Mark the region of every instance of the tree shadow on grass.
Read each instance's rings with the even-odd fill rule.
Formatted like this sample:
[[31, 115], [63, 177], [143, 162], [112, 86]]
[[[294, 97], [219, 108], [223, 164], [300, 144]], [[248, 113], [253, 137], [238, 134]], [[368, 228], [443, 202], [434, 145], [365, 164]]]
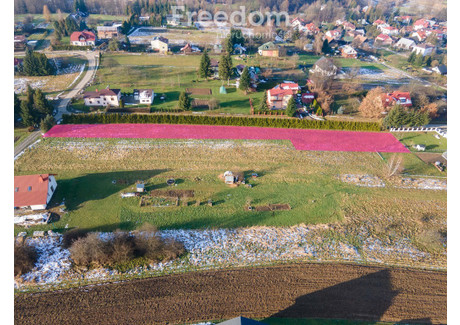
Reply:
[[67, 211], [73, 211], [79, 209], [85, 202], [101, 200], [106, 198], [116, 193], [125, 189], [134, 190], [134, 186], [137, 181], [145, 181], [151, 178], [168, 171], [168, 169], [159, 169], [155, 170], [127, 171], [101, 173], [95, 173], [87, 174], [74, 178], [57, 180], [58, 185], [50, 206], [57, 205], [64, 201], [66, 206]]

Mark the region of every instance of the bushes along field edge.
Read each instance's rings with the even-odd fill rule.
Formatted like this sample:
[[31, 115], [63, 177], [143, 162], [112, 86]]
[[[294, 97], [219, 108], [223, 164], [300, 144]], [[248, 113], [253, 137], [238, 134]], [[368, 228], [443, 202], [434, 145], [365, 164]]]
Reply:
[[97, 114], [91, 113], [89, 114], [81, 114], [63, 115], [63, 124], [105, 124], [128, 123], [151, 124], [183, 124], [206, 125], [246, 126], [284, 128], [311, 129], [346, 130], [355, 131], [372, 131], [377, 132], [382, 130], [382, 125], [378, 122], [335, 121], [328, 120], [324, 121], [281, 118], [269, 118], [259, 117], [255, 118], [247, 117], [233, 117], [193, 115], [174, 115], [170, 114], [166, 115], [128, 114], [120, 114], [116, 113], [110, 114]]

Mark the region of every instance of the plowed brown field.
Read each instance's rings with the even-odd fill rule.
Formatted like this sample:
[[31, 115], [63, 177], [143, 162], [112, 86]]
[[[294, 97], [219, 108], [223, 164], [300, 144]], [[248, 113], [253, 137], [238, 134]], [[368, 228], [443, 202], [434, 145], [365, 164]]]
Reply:
[[304, 318], [338, 318], [391, 321], [400, 321], [420, 323], [447, 323], [447, 277], [445, 272], [373, 267], [341, 264], [306, 264], [197, 272], [79, 288], [52, 292], [15, 295], [15, 324], [168, 324], [217, 319], [225, 319], [241, 315], [254, 318], [277, 317]]

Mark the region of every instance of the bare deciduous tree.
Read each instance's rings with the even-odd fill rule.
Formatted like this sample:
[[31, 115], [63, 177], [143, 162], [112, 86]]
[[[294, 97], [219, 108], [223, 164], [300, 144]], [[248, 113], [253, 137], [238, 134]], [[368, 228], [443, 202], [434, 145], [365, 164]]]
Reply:
[[377, 87], [369, 91], [366, 97], [364, 98], [359, 107], [359, 110], [364, 117], [376, 118], [381, 116], [382, 112], [387, 111], [387, 110], [384, 106], [382, 98], [384, 94], [381, 87]]
[[398, 155], [393, 154], [390, 158], [386, 166], [385, 167], [385, 173], [387, 177], [391, 177], [401, 172], [400, 168], [402, 163], [402, 157]]

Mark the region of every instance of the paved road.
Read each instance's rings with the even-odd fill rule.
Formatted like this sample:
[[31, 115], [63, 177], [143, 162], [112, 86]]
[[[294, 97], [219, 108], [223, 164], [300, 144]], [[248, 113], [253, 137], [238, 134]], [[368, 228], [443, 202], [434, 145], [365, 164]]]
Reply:
[[61, 119], [63, 114], [68, 114], [70, 113], [67, 108], [72, 98], [76, 96], [80, 91], [84, 89], [87, 84], [91, 81], [95, 73], [98, 59], [98, 52], [75, 52], [75, 54], [79, 54], [85, 56], [88, 61], [88, 67], [86, 73], [76, 86], [72, 90], [61, 96], [61, 99], [58, 105], [57, 110], [55, 117], [57, 121]]
[[[84, 89], [87, 83], [91, 81], [94, 76], [96, 72], [98, 61], [98, 52], [92, 52], [76, 51], [74, 52], [70, 52], [71, 54], [75, 54], [83, 56], [87, 59], [88, 63], [88, 67], [84, 76], [73, 89], [61, 96], [61, 99], [57, 107], [57, 112], [55, 116], [54, 116], [57, 121], [62, 118], [62, 114], [68, 114], [70, 113], [67, 108], [72, 98], [76, 96], [80, 91]], [[38, 139], [41, 134], [41, 131], [34, 131], [22, 142], [15, 147], [14, 152], [14, 157], [15, 157], [24, 150], [32, 144]], [[69, 54], [69, 52], [61, 52], [64, 53]], [[60, 52], [52, 52], [55, 53], [62, 53]]]

